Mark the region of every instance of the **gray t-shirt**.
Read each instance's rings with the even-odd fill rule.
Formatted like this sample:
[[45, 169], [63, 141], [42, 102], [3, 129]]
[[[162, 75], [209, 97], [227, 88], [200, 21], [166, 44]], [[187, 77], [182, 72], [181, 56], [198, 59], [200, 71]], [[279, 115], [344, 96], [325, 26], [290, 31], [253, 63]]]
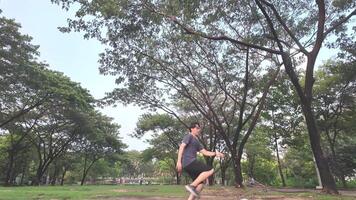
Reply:
[[197, 151], [198, 152], [203, 149], [203, 147], [200, 143], [198, 139], [191, 134], [186, 134], [181, 142], [186, 144], [186, 146], [183, 153], [182, 162], [183, 167], [185, 167], [195, 160], [196, 160], [197, 155]]

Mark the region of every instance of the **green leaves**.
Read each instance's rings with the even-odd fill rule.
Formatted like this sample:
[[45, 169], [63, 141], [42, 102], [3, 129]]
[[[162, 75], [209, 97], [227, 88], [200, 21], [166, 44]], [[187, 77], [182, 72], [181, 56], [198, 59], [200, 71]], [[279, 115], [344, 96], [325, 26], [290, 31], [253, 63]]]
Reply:
[[[0, 145], [6, 157], [1, 157], [1, 163], [6, 163], [6, 166], [0, 166], [3, 171], [16, 176], [22, 173], [24, 169], [31, 171], [35, 184], [39, 184], [42, 177], [49, 169], [50, 165], [70, 152], [79, 151], [89, 153], [95, 158], [113, 158], [115, 154], [120, 154], [126, 146], [119, 137], [119, 125], [113, 123], [112, 119], [95, 110], [94, 103], [95, 101], [87, 89], [81, 87], [79, 83], [74, 82], [62, 73], [48, 69], [46, 64], [40, 63], [36, 60], [38, 54], [36, 46], [31, 44], [31, 37], [23, 35], [19, 32], [20, 25], [11, 20], [1, 17], [0, 22], [0, 117], [1, 134], [0, 139]], [[12, 159], [17, 158], [22, 159], [27, 157], [25, 161], [21, 163]], [[10, 182], [15, 178], [8, 175], [6, 182]], [[81, 149], [81, 144], [87, 145], [87, 149]], [[29, 158], [27, 154], [34, 154]], [[11, 138], [11, 142], [6, 141]]]

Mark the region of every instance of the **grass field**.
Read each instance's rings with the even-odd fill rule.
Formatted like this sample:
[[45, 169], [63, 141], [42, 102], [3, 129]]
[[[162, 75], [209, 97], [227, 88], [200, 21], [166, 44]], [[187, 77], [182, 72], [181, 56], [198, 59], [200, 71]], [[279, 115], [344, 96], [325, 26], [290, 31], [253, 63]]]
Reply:
[[95, 199], [103, 199], [111, 197], [130, 196], [140, 196], [144, 197], [153, 196], [160, 196], [167, 197], [171, 196], [178, 197], [183, 197], [185, 194], [184, 188], [175, 186], [140, 186], [136, 185], [114, 186], [109, 186], [105, 185], [99, 186], [73, 186], [51, 186], [29, 187], [0, 187], [0, 200], [11, 200], [38, 199]]
[[[118, 186], [51, 186], [29, 187], [0, 187], [0, 200], [57, 200], [61, 199], [70, 200], [94, 199], [113, 200], [121, 200], [130, 197], [137, 197], [137, 199], [148, 200], [152, 197], [160, 197], [163, 199], [185, 199], [188, 195], [183, 186], [174, 186], [162, 185], [158, 186], [136, 185], [123, 185]], [[271, 190], [266, 191], [266, 190], [259, 188], [236, 189], [231, 187], [222, 187], [216, 186], [214, 187], [207, 187], [203, 192], [201, 200], [208, 199], [212, 199], [237, 200], [241, 198], [254, 199], [267, 199], [304, 200], [308, 199], [329, 200], [337, 200], [335, 199], [349, 200], [356, 199], [356, 196], [338, 196], [324, 195], [313, 192], [279, 192]]]

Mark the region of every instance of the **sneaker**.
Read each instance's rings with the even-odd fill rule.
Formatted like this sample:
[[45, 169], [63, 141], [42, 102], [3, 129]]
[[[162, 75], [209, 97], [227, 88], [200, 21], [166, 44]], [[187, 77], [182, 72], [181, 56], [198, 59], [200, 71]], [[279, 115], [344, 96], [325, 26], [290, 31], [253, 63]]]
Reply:
[[199, 195], [194, 186], [189, 185], [185, 185], [186, 190], [188, 191], [196, 197], [200, 196]]

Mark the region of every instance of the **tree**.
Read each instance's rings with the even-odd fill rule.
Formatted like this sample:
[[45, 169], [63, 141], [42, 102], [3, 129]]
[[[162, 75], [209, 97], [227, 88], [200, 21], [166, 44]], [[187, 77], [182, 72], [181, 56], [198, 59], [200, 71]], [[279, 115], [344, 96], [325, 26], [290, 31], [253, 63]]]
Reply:
[[177, 150], [185, 132], [181, 130], [185, 127], [167, 114], [155, 114], [157, 115], [146, 114], [142, 115], [137, 123], [136, 136], [141, 137], [151, 131], [154, 132], [153, 137], [147, 142], [152, 146], [149, 150], [144, 152], [149, 153], [150, 157], [155, 158], [159, 160], [165, 160], [170, 169], [171, 172], [174, 172], [177, 184], [180, 184], [180, 179], [179, 174], [176, 170], [177, 156]]
[[76, 166], [80, 160], [80, 158], [79, 154], [76, 154], [76, 152], [66, 152], [66, 153], [56, 158], [54, 163], [55, 163], [54, 169], [55, 167], [59, 168], [57, 172], [58, 174], [58, 175], [54, 173], [53, 178], [56, 178], [60, 180], [60, 185], [63, 186], [66, 175], [68, 171], [74, 171]]
[[30, 139], [37, 149], [39, 160], [36, 179], [34, 180], [33, 184], [40, 184], [42, 176], [47, 171], [48, 167], [57, 157], [66, 152], [66, 151], [74, 141], [82, 137], [85, 132], [83, 132], [84, 122], [84, 113], [93, 109], [92, 105], [93, 99], [86, 89], [84, 89], [77, 84], [73, 82], [67, 77], [60, 73], [44, 69], [44, 74], [47, 75], [49, 82], [46, 86], [53, 86], [53, 91], [44, 104], [33, 112], [40, 116], [34, 129], [30, 135]]
[[294, 138], [294, 142], [292, 146], [291, 144], [285, 153], [283, 160], [286, 167], [286, 179], [287, 185], [291, 185], [297, 187], [314, 187], [317, 183], [316, 173], [310, 146], [310, 144], [308, 144], [307, 133], [303, 132], [299, 137]]
[[[26, 160], [23, 155], [26, 155], [26, 152], [31, 152], [31, 143], [25, 139], [27, 135], [33, 128], [36, 122], [29, 122], [33, 124], [28, 124], [24, 123], [24, 127], [20, 126], [16, 126], [14, 127], [8, 126], [8, 133], [3, 137], [8, 141], [4, 142], [6, 149], [6, 153], [3, 155], [7, 155], [7, 162], [5, 162], [7, 165], [6, 170], [6, 175], [4, 183], [5, 186], [9, 186], [13, 184], [16, 174], [22, 173], [22, 177], [24, 174], [24, 168], [28, 166], [26, 166]], [[24, 159], [21, 162], [20, 159]]]
[[[193, 43], [202, 38], [213, 41], [224, 47], [239, 48], [251, 48], [261, 54], [268, 53], [281, 58], [286, 71], [298, 94], [307, 125], [312, 151], [319, 169], [325, 192], [330, 193], [337, 193], [335, 182], [331, 174], [320, 145], [320, 135], [317, 128], [312, 107], [312, 91], [314, 80], [314, 65], [320, 49], [327, 36], [335, 30], [339, 31], [352, 16], [356, 14], [355, 3], [350, 1], [330, 1], [316, 0], [315, 2], [301, 1], [294, 3], [283, 1], [275, 1], [271, 2], [263, 0], [247, 1], [232, 1], [224, 2], [218, 1], [187, 3], [180, 1], [157, 2], [153, 1], [120, 1], [116, 3], [112, 1], [103, 2], [95, 1], [88, 2], [78, 1], [69, 2], [62, 0], [52, 0], [52, 2], [61, 3], [64, 8], [68, 8], [70, 4], [76, 2], [80, 3], [81, 7], [77, 13], [78, 20], [69, 20], [69, 28], [62, 28], [63, 32], [72, 28], [77, 31], [86, 31], [85, 37], [96, 37], [102, 42], [110, 45], [114, 49], [107, 49], [107, 56], [103, 54], [101, 71], [117, 75], [124, 65], [131, 66], [130, 70], [122, 70], [121, 72], [128, 76], [128, 80], [145, 80], [148, 84], [140, 86], [150, 86], [147, 76], [138, 76], [135, 72], [139, 72], [142, 68], [132, 68], [140, 65], [148, 60], [146, 51], [159, 51], [155, 56], [164, 57], [165, 45], [164, 41], [168, 38], [180, 39], [189, 35], [193, 36], [189, 40]], [[297, 57], [301, 54], [306, 59], [304, 84], [301, 83], [295, 71], [296, 66], [300, 63]], [[110, 71], [105, 63], [116, 64], [118, 71]], [[100, 31], [104, 25], [107, 37]], [[154, 62], [160, 59], [149, 54]], [[120, 77], [117, 82], [122, 84], [125, 79]], [[149, 90], [153, 95], [156, 90]], [[133, 51], [137, 48], [144, 51]], [[238, 166], [239, 162], [235, 162], [234, 166]], [[240, 177], [236, 174], [238, 183]], [[348, 32], [341, 30], [341, 34]], [[137, 85], [130, 86], [137, 89]], [[86, 15], [93, 16], [87, 19]], [[160, 48], [154, 48], [158, 44]], [[142, 93], [141, 89], [138, 94]]]
[[326, 153], [327, 153], [332, 170], [334, 174], [343, 184], [346, 188], [346, 173], [350, 176], [350, 172], [346, 166], [345, 160], [337, 157], [343, 157], [342, 149], [347, 149], [354, 145], [354, 137], [349, 133], [355, 131], [355, 126], [353, 122], [351, 122], [355, 115], [356, 97], [355, 98], [356, 86], [356, 79], [355, 62], [345, 62], [340, 61], [330, 61], [321, 67], [316, 73], [317, 80], [315, 85], [316, 119], [325, 142], [324, 145], [328, 147]]
[[0, 69], [1, 82], [0, 87], [0, 111], [0, 128], [2, 128], [9, 123], [33, 109], [41, 105], [47, 97], [46, 93], [39, 92], [35, 93], [34, 91], [41, 85], [42, 78], [40, 78], [41, 74], [38, 73], [38, 68], [39, 64], [35, 61], [38, 55], [38, 46], [31, 44], [32, 37], [26, 35], [22, 35], [19, 31], [20, 25], [13, 20], [0, 16], [0, 23]]
[[[190, 102], [196, 115], [200, 115], [212, 125], [213, 134], [220, 135], [226, 144], [230, 153], [235, 170], [236, 186], [242, 186], [242, 179], [240, 163], [242, 157], [244, 145], [252, 132], [264, 104], [264, 100], [269, 89], [279, 71], [279, 65], [277, 59], [272, 59], [268, 54], [264, 54], [244, 48], [236, 50], [235, 47], [225, 46], [227, 43], [216, 45], [205, 40], [198, 40], [193, 37], [176, 35], [177, 30], [173, 27], [166, 32], [163, 28], [161, 34], [152, 33], [149, 27], [139, 30], [141, 34], [130, 33], [136, 29], [128, 27], [121, 29], [127, 25], [126, 19], [112, 18], [118, 26], [110, 26], [110, 38], [104, 39], [112, 48], [104, 53], [100, 62], [102, 63], [101, 70], [102, 74], [117, 74], [117, 83], [123, 86], [116, 89], [105, 98], [105, 102], [110, 103], [122, 102], [127, 103], [134, 103], [141, 106], [156, 109], [161, 109], [181, 121], [174, 107], [175, 101], [183, 99]], [[91, 28], [100, 31], [100, 27], [92, 26], [84, 31], [91, 32]], [[147, 19], [152, 21], [157, 17], [150, 15]], [[270, 70], [271, 66], [275, 67], [278, 64], [277, 70]], [[162, 48], [154, 48], [155, 44], [160, 44]], [[76, 29], [75, 21], [70, 27]], [[95, 3], [88, 5], [96, 9]], [[261, 66], [264, 60], [269, 64]], [[132, 17], [122, 13], [128, 18]], [[150, 41], [143, 39], [148, 37]], [[101, 6], [108, 6], [110, 3]]]
[[268, 145], [269, 141], [268, 134], [265, 130], [260, 128], [256, 128], [256, 133], [254, 133], [250, 140], [247, 142], [245, 151], [246, 159], [245, 171], [248, 177], [253, 178], [258, 181], [263, 183], [272, 184], [276, 178], [276, 164], [273, 164], [273, 159], [272, 152]]
[[[276, 7], [273, 3], [262, 0], [256, 0], [254, 5], [247, 5], [252, 7], [252, 11], [256, 9], [260, 11], [260, 16], [254, 15], [258, 24], [263, 21], [266, 23], [261, 23], [262, 27], [261, 36], [269, 40], [273, 45], [261, 45], [260, 41], [253, 43], [245, 43], [241, 39], [236, 40], [224, 34], [226, 31], [218, 30], [224, 33], [218, 36], [214, 33], [202, 33], [193, 29], [185, 25], [176, 18], [171, 18], [173, 22], [182, 27], [185, 32], [214, 40], [227, 40], [233, 43], [251, 47], [277, 54], [281, 56], [287, 73], [295, 87], [301, 103], [304, 116], [306, 120], [311, 146], [321, 177], [323, 185], [323, 190], [328, 193], [338, 193], [336, 187], [334, 180], [331, 174], [325, 158], [322, 151], [320, 143], [320, 135], [317, 128], [312, 108], [312, 92], [314, 80], [313, 73], [316, 59], [323, 42], [328, 34], [343, 24], [353, 16], [356, 12], [354, 3], [347, 9], [348, 2], [343, 2], [340, 6], [339, 2], [327, 7], [332, 2], [325, 2], [321, 0], [317, 0], [314, 5], [310, 3], [305, 2], [292, 6], [294, 12], [287, 9], [283, 5]], [[297, 52], [304, 54], [307, 59], [305, 71], [305, 83], [303, 89], [295, 72], [295, 65], [292, 60], [293, 56], [289, 52], [295, 44], [298, 48]], [[309, 18], [315, 26], [316, 30], [306, 31], [307, 30], [294, 29], [293, 25], [301, 25], [300, 21], [306, 22], [300, 18], [293, 18], [294, 13], [304, 11], [305, 16], [313, 16], [313, 13], [309, 11], [310, 15], [306, 14], [309, 6], [312, 8], [313, 6], [317, 7], [318, 16]], [[305, 42], [301, 39], [309, 37], [311, 40]], [[326, 14], [328, 10], [330, 17], [327, 21]], [[170, 16], [163, 14], [166, 18]], [[293, 13], [290, 14], [282, 11]], [[228, 25], [232, 24], [227, 21]], [[342, 14], [346, 13], [346, 17]], [[265, 28], [262, 24], [266, 24]], [[227, 13], [224, 9], [224, 14]], [[160, 14], [159, 11], [154, 11]], [[326, 28], [327, 24], [330, 27]], [[313, 43], [308, 42], [313, 41]]]
[[82, 172], [81, 185], [83, 185], [85, 181], [87, 175], [89, 171], [95, 163], [101, 159], [105, 158], [109, 158], [118, 154], [122, 153], [122, 149], [126, 147], [121, 141], [119, 137], [119, 130], [120, 126], [112, 122], [112, 118], [104, 116], [98, 112], [90, 112], [88, 118], [85, 131], [88, 133], [78, 142], [79, 147], [78, 151], [82, 154], [82, 159], [84, 163]]
[[[119, 126], [111, 122], [112, 119], [102, 115], [94, 109], [93, 98], [86, 89], [82, 88], [79, 84], [72, 81], [62, 73], [48, 69], [46, 64], [41, 63], [36, 60], [38, 55], [37, 46], [31, 44], [32, 38], [19, 32], [20, 25], [4, 17], [0, 17], [0, 114], [0, 132], [1, 170], [5, 172], [0, 174], [6, 185], [12, 185], [17, 177], [21, 177], [20, 184], [28, 177], [32, 177], [32, 184], [37, 185], [48, 182], [44, 179], [44, 175], [49, 175], [51, 184], [55, 184], [61, 172], [61, 185], [68, 170], [73, 170], [76, 166], [72, 163], [63, 163], [63, 159], [80, 159], [79, 157], [73, 158], [73, 154], [81, 142], [87, 141], [89, 152], [93, 154], [83, 158], [87, 161], [90, 156], [105, 158], [102, 162], [107, 163], [116, 159], [117, 153], [121, 153], [122, 148], [125, 148], [118, 135]], [[88, 172], [90, 167], [85, 167], [84, 172]]]

